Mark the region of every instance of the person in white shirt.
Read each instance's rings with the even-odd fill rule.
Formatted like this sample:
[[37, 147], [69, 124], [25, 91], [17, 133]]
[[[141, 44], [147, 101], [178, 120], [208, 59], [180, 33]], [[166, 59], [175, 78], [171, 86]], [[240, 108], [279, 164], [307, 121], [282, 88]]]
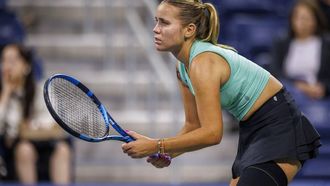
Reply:
[[317, 100], [325, 98], [330, 95], [330, 39], [326, 34], [326, 20], [324, 15], [317, 3], [315, 1], [307, 0], [298, 0], [294, 6], [291, 14], [290, 21], [289, 33], [288, 37], [279, 39], [274, 43], [274, 47], [272, 51], [272, 57], [271, 72], [278, 78], [289, 81], [287, 83], [292, 83], [294, 87], [308, 97]]
[[11, 44], [4, 47], [2, 54], [1, 64], [0, 109], [0, 135], [3, 136], [7, 148], [13, 148], [14, 152], [15, 167], [19, 181], [24, 184], [34, 184], [38, 181], [37, 166], [38, 159], [41, 155], [42, 149], [49, 149], [50, 153], [49, 166], [50, 167], [49, 174], [51, 181], [57, 184], [66, 184], [70, 182], [70, 171], [71, 147], [67, 136], [59, 128], [48, 112], [43, 101], [42, 90], [42, 86], [36, 84], [32, 69], [32, 56], [30, 51], [26, 48], [20, 45], [15, 44]]

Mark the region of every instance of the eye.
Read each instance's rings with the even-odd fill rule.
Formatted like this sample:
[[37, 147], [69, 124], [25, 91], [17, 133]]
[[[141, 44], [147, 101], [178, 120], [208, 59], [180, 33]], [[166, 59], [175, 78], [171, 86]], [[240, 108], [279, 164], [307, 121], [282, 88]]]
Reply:
[[167, 21], [163, 19], [159, 19], [160, 24], [164, 25], [168, 25], [171, 24]]
[[167, 21], [163, 21], [165, 20], [161, 21], [161, 23], [165, 25], [169, 25], [169, 22]]

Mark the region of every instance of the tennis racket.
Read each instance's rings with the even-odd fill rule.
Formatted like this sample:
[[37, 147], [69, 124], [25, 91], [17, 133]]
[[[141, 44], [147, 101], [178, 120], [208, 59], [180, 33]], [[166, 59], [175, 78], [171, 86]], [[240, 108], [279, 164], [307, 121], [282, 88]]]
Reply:
[[[106, 109], [92, 91], [85, 86], [78, 80], [70, 76], [62, 74], [56, 74], [47, 80], [44, 85], [44, 99], [47, 107], [50, 113], [57, 123], [66, 131], [77, 138], [90, 142], [99, 142], [107, 140], [115, 140], [125, 142], [127, 143], [136, 140], [126, 133], [116, 122], [107, 111]], [[110, 126], [117, 131], [118, 135], [110, 135]]]

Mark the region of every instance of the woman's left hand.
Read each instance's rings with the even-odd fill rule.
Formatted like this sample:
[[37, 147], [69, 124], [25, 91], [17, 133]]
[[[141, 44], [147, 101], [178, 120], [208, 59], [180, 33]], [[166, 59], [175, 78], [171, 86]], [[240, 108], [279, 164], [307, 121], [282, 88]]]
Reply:
[[123, 144], [122, 147], [123, 152], [125, 153], [132, 158], [143, 158], [157, 153], [158, 151], [158, 144], [157, 139], [154, 139], [144, 136], [132, 131], [130, 131], [126, 133], [130, 134], [129, 135], [136, 139], [137, 140], [127, 143]]
[[298, 82], [294, 85], [298, 86], [296, 87], [306, 94], [309, 97], [313, 99], [322, 99], [325, 95], [325, 87], [322, 83], [310, 84], [303, 82]]

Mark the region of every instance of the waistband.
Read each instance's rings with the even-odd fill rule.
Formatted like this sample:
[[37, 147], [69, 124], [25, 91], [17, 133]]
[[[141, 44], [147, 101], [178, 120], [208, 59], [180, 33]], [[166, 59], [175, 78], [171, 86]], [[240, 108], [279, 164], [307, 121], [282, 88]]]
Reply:
[[259, 115], [262, 115], [270, 110], [275, 106], [283, 102], [283, 101], [287, 101], [288, 99], [289, 94], [285, 87], [284, 87], [279, 90], [281, 91], [279, 91], [269, 99], [256, 111], [246, 120], [244, 121], [240, 121], [240, 125], [244, 125], [250, 123], [253, 119]]

